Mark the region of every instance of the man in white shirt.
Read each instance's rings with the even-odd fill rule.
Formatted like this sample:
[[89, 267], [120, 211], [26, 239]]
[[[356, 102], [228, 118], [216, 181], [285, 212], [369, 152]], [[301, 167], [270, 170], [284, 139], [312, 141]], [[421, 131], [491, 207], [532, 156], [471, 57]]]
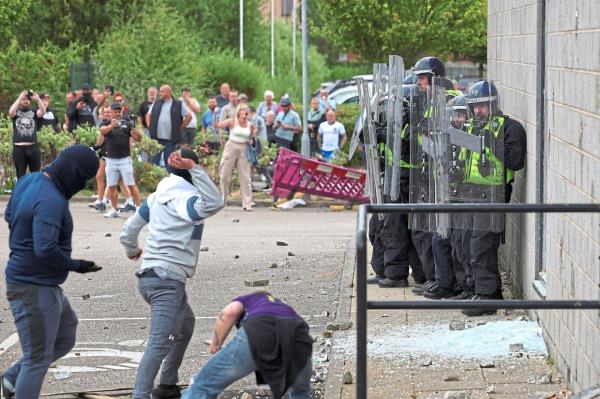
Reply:
[[336, 121], [336, 114], [334, 110], [331, 109], [327, 111], [326, 117], [326, 121], [321, 123], [318, 130], [318, 134], [317, 138], [320, 146], [320, 151], [323, 157], [327, 162], [333, 159], [336, 151], [343, 147], [347, 139], [344, 125]]

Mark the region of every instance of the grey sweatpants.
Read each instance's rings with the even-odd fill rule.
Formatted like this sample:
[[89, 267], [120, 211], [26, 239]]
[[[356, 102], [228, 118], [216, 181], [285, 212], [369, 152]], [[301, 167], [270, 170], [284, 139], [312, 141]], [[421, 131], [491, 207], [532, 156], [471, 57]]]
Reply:
[[184, 284], [178, 281], [151, 276], [141, 276], [138, 281], [139, 291], [144, 299], [151, 307], [151, 316], [149, 336], [147, 346], [139, 366], [132, 397], [136, 399], [150, 399], [155, 378], [162, 364], [160, 384], [175, 385], [178, 381], [178, 371], [194, 330], [195, 320], [194, 314], [188, 303]]

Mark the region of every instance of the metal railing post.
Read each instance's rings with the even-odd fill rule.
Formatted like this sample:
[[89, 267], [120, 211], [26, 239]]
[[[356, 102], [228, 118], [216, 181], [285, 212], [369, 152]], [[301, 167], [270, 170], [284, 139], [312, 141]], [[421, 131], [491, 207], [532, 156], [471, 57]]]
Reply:
[[367, 399], [367, 286], [366, 282], [367, 268], [367, 209], [368, 205], [361, 205], [358, 212], [358, 227], [356, 237], [356, 252], [357, 250], [356, 269], [357, 290], [356, 299], [357, 347], [356, 370], [356, 399]]

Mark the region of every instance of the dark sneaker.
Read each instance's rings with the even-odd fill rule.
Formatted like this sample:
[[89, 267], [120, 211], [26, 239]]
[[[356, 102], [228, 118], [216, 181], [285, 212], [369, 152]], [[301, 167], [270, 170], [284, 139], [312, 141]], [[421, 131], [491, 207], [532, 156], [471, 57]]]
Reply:
[[123, 206], [119, 207], [119, 211], [122, 212], [136, 212], [136, 206], [130, 203], [127, 203]]
[[[471, 317], [487, 315], [492, 315], [497, 313], [497, 310], [493, 309], [494, 310], [477, 309], [473, 308], [475, 309], [463, 309], [462, 312], [465, 315]], [[498, 299], [498, 298], [482, 295], [476, 295], [471, 298], [472, 301], [483, 300]]]
[[14, 387], [8, 385], [10, 385], [10, 384], [7, 380], [5, 383], [4, 375], [0, 373], [0, 399], [7, 399], [14, 398]]
[[386, 279], [380, 280], [377, 285], [381, 288], [405, 288], [409, 286], [408, 284], [408, 280], [407, 279], [395, 280], [388, 278], [384, 278]]
[[168, 385], [160, 384], [152, 390], [152, 399], [166, 399], [179, 398], [181, 397], [180, 388], [176, 385]]
[[378, 282], [385, 279], [385, 276], [377, 274], [376, 275], [367, 279], [367, 284], [378, 284]]
[[412, 293], [416, 295], [422, 295], [424, 291], [428, 290], [432, 285], [436, 284], [435, 280], [429, 280], [422, 284], [417, 285], [412, 288]]
[[468, 300], [472, 299], [475, 295], [474, 291], [472, 289], [468, 289], [466, 290], [465, 290], [460, 293], [459, 294], [449, 298], [451, 300]]
[[439, 286], [439, 285], [435, 284], [435, 286], [430, 287], [430, 289], [424, 291], [423, 294], [425, 298], [437, 300], [442, 299], [446, 299], [456, 295], [458, 293], [454, 290], [445, 288]]
[[102, 202], [101, 202], [97, 204], [93, 207], [98, 211], [101, 212], [105, 212], [106, 210], [106, 203]]

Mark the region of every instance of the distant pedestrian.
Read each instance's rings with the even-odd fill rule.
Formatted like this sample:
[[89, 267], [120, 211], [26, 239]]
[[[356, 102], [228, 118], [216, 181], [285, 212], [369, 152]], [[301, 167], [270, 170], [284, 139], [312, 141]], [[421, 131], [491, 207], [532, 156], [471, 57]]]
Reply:
[[92, 95], [92, 88], [90, 84], [86, 83], [82, 85], [81, 91], [81, 95], [77, 97], [70, 105], [67, 112], [70, 121], [69, 128], [70, 131], [74, 130], [81, 126], [89, 126], [87, 127], [95, 126], [95, 122], [93, 114], [93, 111], [97, 104]]
[[223, 109], [230, 101], [230, 87], [228, 83], [223, 83], [220, 87], [220, 91], [219, 95], [216, 96], [217, 106], [221, 109]]
[[[170, 154], [176, 150], [176, 146], [181, 142], [182, 130], [186, 128], [193, 117], [184, 102], [172, 97], [172, 88], [168, 85], [162, 85], [159, 91], [160, 98], [155, 101], [149, 108], [146, 118], [146, 122], [149, 127], [151, 138], [157, 140], [163, 147], [162, 153], [165, 167], [170, 172], [167, 160]], [[158, 165], [160, 162], [160, 153], [153, 157], [153, 162]]]
[[[238, 105], [238, 94], [237, 90], [229, 90], [229, 102], [225, 106], [221, 108], [220, 115], [218, 121], [223, 121], [228, 119], [232, 119], [236, 117], [236, 112]], [[225, 142], [227, 141], [227, 137], [229, 133], [229, 127], [219, 131], [221, 147], [224, 148]]]
[[[39, 171], [41, 164], [41, 152], [37, 140], [37, 136], [40, 120], [46, 112], [45, 106], [38, 94], [33, 91], [25, 90], [21, 92], [16, 100], [9, 109], [8, 116], [12, 119], [13, 135], [12, 139], [13, 147], [12, 157], [16, 172], [17, 180], [25, 175], [29, 168], [29, 172]], [[31, 108], [31, 100], [37, 101], [38, 108]]]
[[203, 114], [202, 119], [202, 140], [203, 144], [207, 147], [210, 152], [218, 151], [219, 148], [221, 148], [220, 143], [219, 130], [214, 127], [213, 122], [213, 114], [217, 119], [219, 119], [221, 111], [217, 105], [217, 101], [215, 96], [211, 96], [208, 100], [207, 106], [208, 110]]
[[40, 128], [46, 126], [50, 126], [53, 130], [56, 133], [60, 132], [61, 128], [57, 113], [51, 105], [51, 101], [52, 101], [51, 97], [49, 93], [44, 93], [41, 97], [43, 103], [45, 107], [45, 112], [40, 121]]
[[310, 155], [313, 156], [316, 154], [319, 149], [318, 137], [318, 132], [320, 125], [326, 120], [325, 112], [321, 111], [319, 99], [315, 97], [311, 99], [311, 107], [307, 115], [307, 123], [308, 131], [310, 139]]
[[[230, 188], [232, 172], [236, 165], [239, 171], [242, 208], [246, 211], [252, 211], [252, 197], [251, 174], [252, 166], [248, 158], [248, 145], [251, 144], [251, 139], [255, 136], [256, 130], [249, 118], [249, 111], [248, 106], [244, 104], [240, 104], [236, 111], [235, 117], [223, 120], [214, 125], [219, 128], [229, 128], [230, 133], [227, 141], [225, 144], [220, 166], [220, 186], [224, 201], [228, 198]], [[213, 116], [213, 121], [217, 118]]]
[[278, 146], [295, 151], [295, 145], [294, 143], [296, 134], [300, 133], [301, 127], [301, 121], [299, 116], [292, 108], [292, 103], [289, 97], [283, 97], [279, 104], [282, 108], [282, 111], [278, 113], [276, 120], [276, 131], [275, 136]]
[[150, 135], [149, 126], [146, 122], [146, 116], [150, 108], [156, 99], [157, 98], [158, 90], [154, 87], [149, 87], [147, 90], [147, 96], [146, 100], [141, 103], [138, 112], [138, 125], [143, 127], [144, 134], [149, 137]]
[[182, 133], [181, 148], [194, 148], [197, 132], [197, 115], [201, 110], [200, 104], [198, 103], [197, 99], [193, 98], [191, 93], [191, 89], [185, 86], [182, 90], [182, 95], [181, 100], [186, 106], [190, 111], [192, 118], [188, 124], [183, 130]]
[[254, 107], [250, 106], [249, 109], [249, 113], [250, 119], [252, 123], [256, 129], [256, 137], [262, 140], [267, 141], [267, 135], [265, 122], [263, 118], [259, 115]]
[[274, 98], [274, 94], [271, 90], [267, 90], [264, 94], [264, 101], [260, 103], [257, 109], [257, 114], [266, 120], [267, 111], [272, 111], [275, 115], [278, 112], [277, 105], [273, 100]]
[[321, 155], [327, 161], [331, 161], [335, 156], [336, 152], [340, 150], [344, 145], [347, 139], [346, 133], [344, 125], [337, 121], [336, 120], [336, 114], [334, 110], [331, 109], [327, 111], [326, 117], [326, 121], [321, 123], [318, 130], [318, 137]]
[[[258, 384], [269, 384], [273, 399], [280, 399], [287, 391], [289, 399], [308, 399], [310, 395], [310, 382], [312, 374], [312, 348], [313, 340], [309, 334], [309, 326], [293, 308], [264, 290], [237, 297], [222, 310], [215, 323], [214, 335], [210, 343], [209, 350], [213, 355], [193, 378], [188, 389], [183, 392], [182, 399], [215, 399], [229, 385], [255, 371]], [[234, 337], [224, 347], [225, 341], [234, 325], [239, 329]]]

